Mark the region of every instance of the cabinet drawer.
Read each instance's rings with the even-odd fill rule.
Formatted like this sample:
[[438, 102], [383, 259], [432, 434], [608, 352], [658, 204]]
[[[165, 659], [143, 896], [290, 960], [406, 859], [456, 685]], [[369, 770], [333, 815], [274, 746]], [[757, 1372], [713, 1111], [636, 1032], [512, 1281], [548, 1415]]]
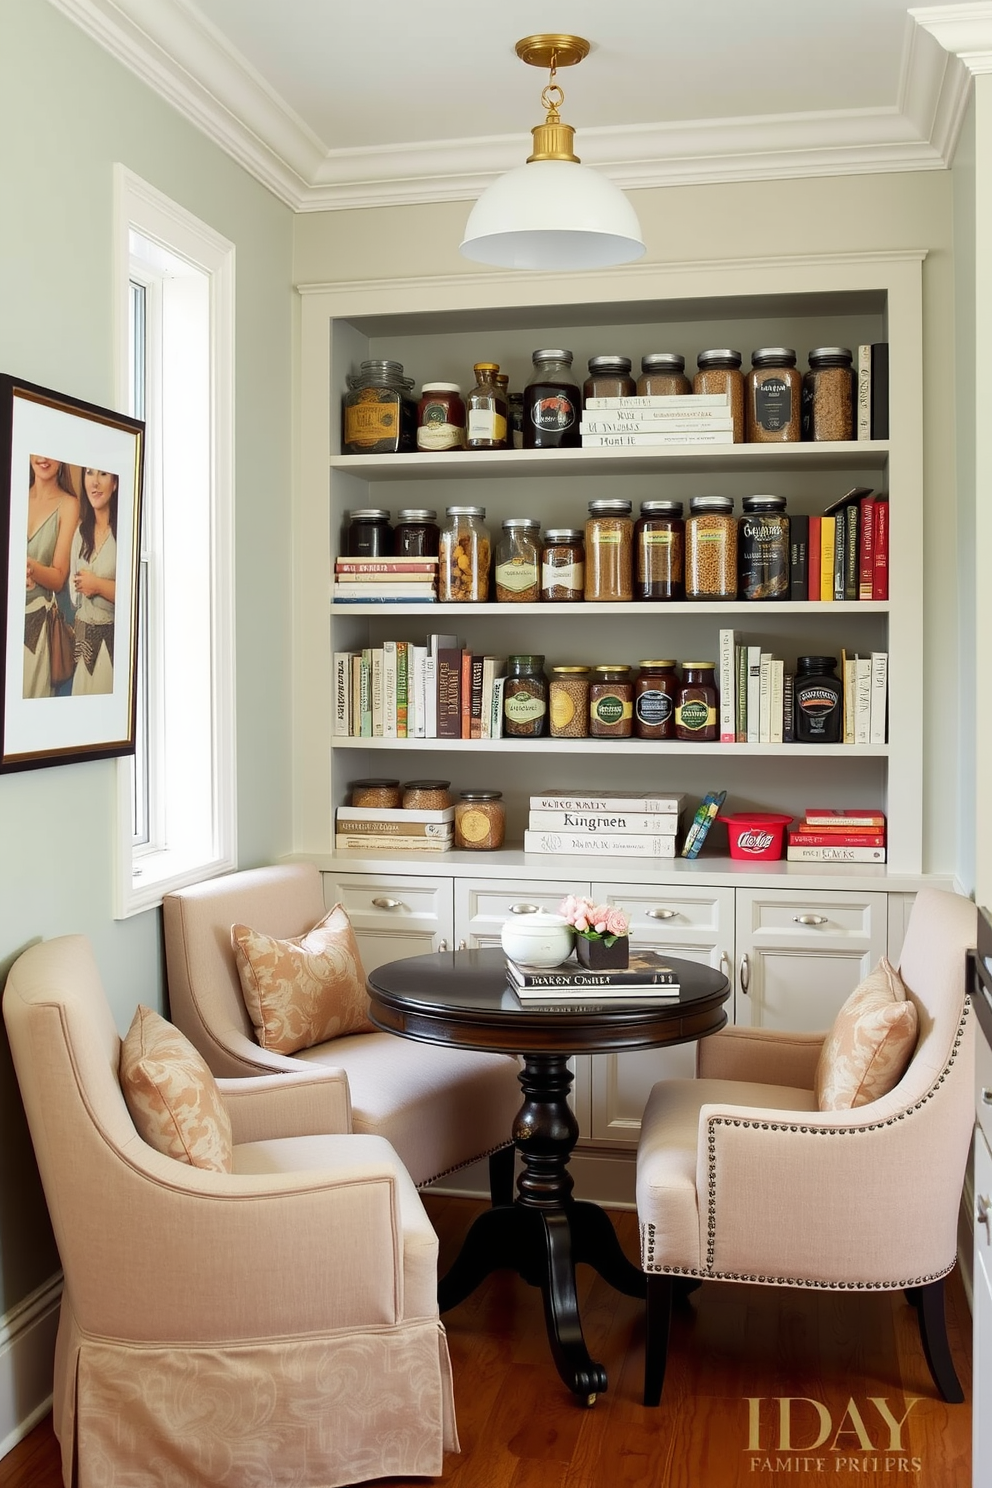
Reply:
[[807, 947], [840, 950], [853, 943], [877, 950], [878, 957], [885, 953], [887, 942], [887, 899], [885, 894], [818, 891], [759, 891], [738, 889], [736, 893], [738, 934], [752, 943], [801, 944]]
[[979, 1025], [976, 1040], [976, 1111], [978, 1123], [990, 1148], [992, 1148], [992, 1049]]
[[344, 907], [355, 930], [366, 973], [388, 961], [449, 948], [452, 942], [452, 886], [449, 878], [325, 874], [323, 878], [324, 901], [329, 907], [339, 901]]
[[631, 918], [632, 939], [667, 942], [673, 937], [686, 938], [693, 942], [708, 941], [722, 934], [729, 934], [734, 921], [734, 889], [697, 889], [679, 886], [662, 886], [647, 890], [643, 885], [605, 884], [593, 883], [592, 896], [596, 902], [619, 906], [627, 910]]
[[588, 894], [590, 885], [584, 884], [568, 889], [563, 885], [539, 881], [522, 881], [509, 888], [505, 882], [464, 879], [455, 881], [455, 916], [457, 940], [473, 947], [499, 944], [501, 927], [510, 916], [538, 911], [556, 913], [565, 893]]

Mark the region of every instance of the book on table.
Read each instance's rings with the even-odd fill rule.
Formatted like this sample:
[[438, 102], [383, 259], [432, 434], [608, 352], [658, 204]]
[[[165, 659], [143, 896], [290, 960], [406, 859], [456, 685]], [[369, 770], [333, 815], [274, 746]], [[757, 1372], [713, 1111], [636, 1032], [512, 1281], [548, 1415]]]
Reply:
[[601, 970], [589, 970], [572, 959], [550, 968], [533, 967], [507, 958], [506, 965], [511, 984], [519, 996], [535, 996], [542, 999], [563, 995], [599, 998], [610, 996], [628, 997], [634, 995], [676, 996], [679, 991], [678, 975], [672, 966], [656, 951], [631, 951], [627, 967]]

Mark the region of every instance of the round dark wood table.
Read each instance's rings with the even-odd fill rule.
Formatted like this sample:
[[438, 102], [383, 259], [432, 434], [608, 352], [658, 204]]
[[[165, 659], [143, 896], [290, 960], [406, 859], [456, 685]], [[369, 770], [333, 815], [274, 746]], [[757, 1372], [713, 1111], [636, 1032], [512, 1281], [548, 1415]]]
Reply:
[[371, 1019], [379, 1028], [413, 1040], [519, 1055], [523, 1065], [519, 1078], [524, 1098], [511, 1135], [523, 1162], [512, 1203], [495, 1204], [476, 1218], [453, 1265], [439, 1284], [439, 1306], [442, 1313], [459, 1304], [494, 1270], [511, 1269], [542, 1292], [547, 1330], [556, 1367], [566, 1386], [588, 1405], [608, 1386], [604, 1368], [590, 1358], [583, 1336], [575, 1286], [575, 1265], [587, 1262], [615, 1289], [634, 1297], [645, 1297], [645, 1275], [625, 1256], [608, 1215], [598, 1204], [573, 1199], [569, 1159], [578, 1137], [578, 1125], [568, 1100], [573, 1078], [567, 1062], [572, 1054], [612, 1052], [686, 1042], [711, 1034], [726, 1024], [727, 977], [713, 968], [678, 958], [667, 958], [680, 977], [678, 998], [622, 1003], [582, 1003], [565, 1009], [550, 996], [547, 1004], [523, 1005], [509, 986], [501, 948], [437, 953], [395, 961], [376, 968], [368, 977]]

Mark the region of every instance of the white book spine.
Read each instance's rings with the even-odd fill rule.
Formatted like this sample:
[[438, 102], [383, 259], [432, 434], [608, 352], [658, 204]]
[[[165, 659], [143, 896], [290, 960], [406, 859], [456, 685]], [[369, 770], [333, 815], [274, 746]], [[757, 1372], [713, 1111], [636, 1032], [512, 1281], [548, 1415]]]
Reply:
[[532, 810], [529, 814], [528, 827], [536, 831], [573, 831], [594, 834], [613, 834], [620, 832], [674, 837], [678, 833], [678, 815], [662, 816], [655, 814], [621, 812], [600, 814], [571, 811]]
[[663, 796], [637, 795], [633, 793], [626, 796], [569, 793], [548, 792], [543, 794], [531, 795], [528, 806], [533, 810], [575, 810], [597, 813], [631, 810], [666, 816], [676, 815], [682, 810], [685, 803], [685, 795]]
[[719, 635], [719, 680], [720, 702], [720, 741], [726, 743], [734, 743], [736, 738], [736, 632], [731, 629], [721, 629]]
[[844, 709], [842, 742], [846, 745], [854, 745], [855, 719], [855, 703], [857, 687], [857, 656], [845, 655], [842, 662], [843, 704]]
[[428, 652], [424, 660], [424, 738], [437, 738], [437, 701], [436, 658]]
[[524, 834], [524, 851], [549, 855], [622, 856], [648, 858], [674, 858], [676, 837], [672, 836], [624, 833], [618, 834], [591, 835], [565, 831], [559, 832], [536, 831], [528, 829]]
[[335, 833], [335, 848], [368, 852], [404, 850], [410, 852], [442, 853], [450, 850], [453, 838], [435, 838], [404, 836], [392, 836], [386, 839], [370, 834], [357, 834]]
[[882, 847], [816, 847], [788, 846], [786, 852], [788, 861], [859, 863], [884, 863], [886, 859], [886, 849]]
[[352, 708], [351, 703], [352, 685], [351, 670], [352, 652], [335, 652], [333, 657], [334, 679], [334, 701], [333, 734], [337, 736], [348, 736], [352, 731]]
[[867, 745], [870, 741], [871, 668], [871, 657], [857, 657], [856, 668], [855, 715], [854, 724], [854, 745]]
[[371, 648], [365, 648], [362, 653], [361, 664], [360, 689], [360, 720], [358, 732], [361, 737], [371, 737], [372, 733], [372, 652]]
[[383, 724], [382, 737], [387, 738], [397, 738], [397, 676], [396, 641], [384, 641], [383, 646], [382, 679], [382, 706]]
[[772, 657], [770, 653], [761, 653], [759, 669], [759, 723], [758, 742], [764, 744], [770, 743], [770, 673]]
[[684, 394], [675, 396], [653, 395], [633, 395], [618, 397], [591, 397], [585, 401], [584, 408], [596, 410], [642, 409], [655, 409], [662, 413], [678, 414], [680, 410], [688, 411], [709, 408], [716, 410], [729, 408], [729, 394]]
[[782, 659], [773, 657], [771, 662], [770, 679], [770, 732], [769, 743], [783, 743], [784, 662]]
[[490, 716], [491, 739], [499, 739], [503, 737], [503, 699], [506, 679], [504, 675], [493, 679], [492, 702]]
[[887, 677], [887, 652], [876, 652], [871, 654], [871, 681], [869, 715], [869, 743], [874, 744], [884, 744], [886, 739]]
[[383, 648], [377, 647], [372, 649], [371, 662], [371, 709], [372, 737], [383, 737]]
[[859, 345], [858, 351], [857, 386], [857, 424], [856, 433], [858, 441], [871, 440], [871, 345]]
[[582, 434], [582, 448], [652, 447], [656, 446], [690, 444], [733, 444], [733, 430], [686, 429], [666, 429], [659, 433], [597, 434]]
[[759, 646], [748, 646], [747, 731], [746, 743], [760, 743], [760, 668], [761, 654]]
[[702, 410], [698, 414], [669, 419], [656, 417], [619, 419], [612, 417], [602, 417], [584, 420], [580, 424], [580, 433], [584, 435], [634, 434], [649, 434], [682, 431], [704, 430], [713, 432], [733, 430], [733, 421], [730, 417], [713, 416], [714, 411]]
[[350, 726], [350, 735], [355, 736], [360, 736], [362, 727], [363, 675], [363, 659], [359, 654], [352, 657], [350, 682], [352, 699]]

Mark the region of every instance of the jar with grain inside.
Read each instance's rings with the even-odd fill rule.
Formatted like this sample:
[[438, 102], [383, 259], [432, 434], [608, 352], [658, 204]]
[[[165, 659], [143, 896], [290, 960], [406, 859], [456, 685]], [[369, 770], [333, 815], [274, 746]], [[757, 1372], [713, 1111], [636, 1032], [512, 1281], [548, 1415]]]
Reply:
[[547, 732], [548, 696], [548, 682], [544, 669], [544, 655], [531, 655], [508, 656], [503, 698], [503, 734], [508, 737], [531, 738], [543, 736]]
[[786, 497], [771, 495], [755, 495], [742, 498], [743, 513], [739, 523], [738, 545], [739, 553], [739, 592], [742, 599], [751, 601], [786, 600], [790, 598], [790, 520], [786, 512]]
[[497, 850], [503, 846], [505, 834], [505, 810], [499, 790], [463, 790], [455, 806], [454, 829], [455, 848], [472, 851], [484, 851]]
[[796, 352], [789, 347], [757, 348], [752, 354], [752, 367], [746, 378], [745, 400], [746, 416], [746, 434], [748, 442], [799, 442], [801, 434], [801, 412], [802, 378], [796, 366]]
[[596, 665], [589, 690], [589, 736], [599, 738], [630, 738], [633, 731], [633, 710], [634, 688], [629, 664], [614, 664]]
[[636, 383], [631, 374], [631, 359], [616, 355], [598, 355], [589, 359], [588, 366], [589, 374], [583, 385], [583, 407], [588, 406], [589, 398], [616, 398], [635, 395]]
[[693, 379], [693, 393], [700, 395], [727, 395], [729, 399], [729, 413], [733, 423], [733, 442], [743, 442], [745, 438], [745, 418], [744, 375], [742, 371], [742, 353], [729, 348], [704, 350], [697, 355], [697, 371]]
[[499, 370], [499, 364], [492, 362], [481, 362], [473, 366], [476, 382], [466, 396], [466, 448], [472, 450], [502, 450], [509, 447], [508, 424], [509, 410], [505, 395], [495, 380]]
[[540, 523], [534, 518], [508, 518], [503, 521], [501, 536], [496, 545], [494, 573], [495, 581], [495, 597], [498, 602], [530, 603], [540, 598], [540, 578], [541, 554], [539, 538]]
[[690, 511], [685, 530], [685, 597], [690, 600], [734, 600], [737, 593], [737, 524], [733, 514], [733, 498], [720, 496], [699, 496], [690, 498]]
[[453, 805], [449, 791], [450, 781], [426, 779], [406, 782], [402, 787], [401, 809], [412, 811], [444, 810]]
[[600, 499], [589, 503], [585, 534], [585, 568], [584, 599], [593, 602], [630, 602], [633, 597], [633, 539], [632, 502], [618, 499]]
[[399, 780], [386, 778], [369, 778], [350, 782], [350, 806], [358, 808], [396, 809], [401, 806], [401, 792]]
[[361, 362], [358, 373], [347, 376], [348, 391], [343, 400], [343, 428], [342, 449], [345, 454], [411, 452], [416, 449], [417, 403], [413, 396], [413, 380], [405, 377], [402, 363], [391, 360], [372, 359]]
[[715, 662], [685, 661], [682, 665], [682, 680], [677, 692], [675, 722], [676, 738], [681, 741], [694, 742], [715, 742], [718, 737], [718, 693], [715, 682]]
[[540, 600], [547, 602], [577, 602], [584, 599], [584, 541], [582, 529], [552, 528], [546, 531], [542, 555]]
[[803, 376], [801, 412], [801, 435], [804, 440], [819, 441], [843, 441], [855, 438], [855, 415], [856, 381], [851, 350], [841, 347], [818, 347], [809, 352], [809, 369]]
[[649, 500], [641, 502], [639, 517], [634, 527], [634, 591], [636, 599], [644, 601], [671, 601], [684, 599], [684, 536], [683, 503], [679, 501]]
[[466, 410], [459, 385], [448, 382], [423, 383], [418, 409], [417, 428], [417, 448], [422, 451], [435, 452], [464, 449], [466, 441]]
[[553, 667], [550, 685], [550, 736], [557, 738], [582, 738], [587, 736], [590, 667], [583, 665], [564, 665]]
[[668, 740], [674, 737], [676, 697], [679, 685], [675, 659], [662, 660], [644, 660], [640, 662], [634, 693], [634, 733], [639, 739]]
[[485, 508], [473, 506], [451, 506], [446, 509], [446, 521], [440, 535], [438, 573], [438, 601], [458, 603], [487, 601], [489, 592], [490, 536], [484, 524]]
[[438, 554], [440, 529], [437, 524], [437, 511], [430, 509], [402, 509], [398, 512], [393, 537], [394, 556], [436, 558]]
[[681, 354], [669, 352], [659, 352], [643, 356], [641, 360], [641, 373], [637, 380], [636, 393], [642, 396], [665, 396], [689, 394], [692, 390], [691, 382], [685, 374], [685, 358]]

